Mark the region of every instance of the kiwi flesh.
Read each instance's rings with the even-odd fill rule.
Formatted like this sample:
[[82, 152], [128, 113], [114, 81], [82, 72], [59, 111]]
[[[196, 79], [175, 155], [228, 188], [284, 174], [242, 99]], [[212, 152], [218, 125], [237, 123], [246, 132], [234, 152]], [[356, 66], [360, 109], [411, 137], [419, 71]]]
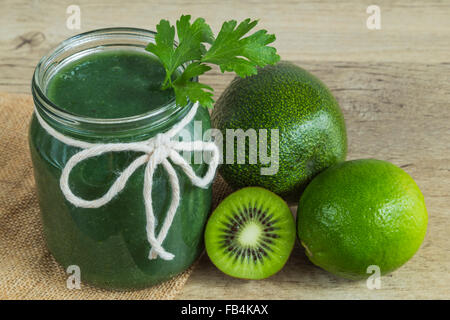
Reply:
[[270, 191], [259, 187], [247, 187], [234, 192], [222, 201], [212, 214], [208, 221], [205, 232], [205, 244], [207, 253], [214, 265], [224, 273], [237, 278], [250, 279], [264, 279], [278, 272], [284, 265], [288, 259], [294, 245], [296, 237], [295, 224], [291, 211], [283, 199]]

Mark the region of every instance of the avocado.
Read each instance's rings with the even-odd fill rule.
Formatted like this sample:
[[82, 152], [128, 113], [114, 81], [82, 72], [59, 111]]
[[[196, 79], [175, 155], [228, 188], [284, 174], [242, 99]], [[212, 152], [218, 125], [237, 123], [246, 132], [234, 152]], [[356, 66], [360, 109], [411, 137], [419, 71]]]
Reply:
[[[259, 69], [257, 74], [246, 78], [235, 77], [217, 101], [211, 115], [213, 127], [218, 129], [222, 132], [224, 161], [220, 168], [221, 175], [230, 186], [236, 189], [248, 186], [258, 186], [268, 189], [289, 201], [297, 201], [303, 190], [315, 175], [332, 165], [345, 159], [347, 151], [347, 134], [343, 115], [336, 100], [326, 86], [317, 78], [305, 70], [289, 62], [283, 61]], [[230, 132], [236, 132], [238, 128], [249, 134], [245, 140], [245, 163], [237, 163], [238, 141]], [[267, 129], [267, 152], [260, 145], [262, 134], [261, 129]], [[255, 144], [250, 137], [250, 132], [256, 132], [259, 141]], [[269, 166], [276, 169], [269, 174], [261, 172]], [[273, 163], [268, 164], [265, 155], [272, 158]], [[273, 139], [277, 138], [276, 132], [270, 129], [278, 129], [278, 144]], [[252, 152], [257, 154], [257, 161], [251, 156]], [[229, 161], [234, 157], [234, 161]]]

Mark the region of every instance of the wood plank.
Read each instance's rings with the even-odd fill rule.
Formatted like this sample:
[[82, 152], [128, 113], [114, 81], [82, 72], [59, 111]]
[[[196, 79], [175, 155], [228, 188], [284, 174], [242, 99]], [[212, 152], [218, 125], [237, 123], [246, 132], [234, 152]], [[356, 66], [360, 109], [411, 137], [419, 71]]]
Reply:
[[[247, 281], [230, 278], [216, 269], [205, 254], [184, 289], [179, 299], [256, 299], [260, 298], [277, 299], [430, 299], [449, 298], [450, 268], [450, 257], [448, 231], [450, 227], [450, 212], [448, 202], [450, 198], [450, 65], [445, 63], [432, 65], [403, 63], [320, 62], [294, 61], [299, 65], [315, 74], [329, 86], [338, 100], [345, 116], [349, 139], [349, 159], [374, 158], [390, 161], [401, 167], [413, 177], [424, 194], [429, 216], [429, 223], [427, 235], [421, 248], [411, 261], [390, 275], [382, 277], [382, 290], [368, 290], [365, 281], [355, 282], [340, 279], [312, 265], [304, 254], [303, 249], [297, 244], [290, 259], [282, 271], [270, 278], [262, 281]], [[219, 76], [211, 75], [207, 77], [215, 88], [223, 89], [224, 85]]]
[[260, 26], [277, 35], [276, 47], [283, 58], [287, 60], [348, 61], [384, 61], [437, 63], [450, 61], [450, 2], [435, 0], [430, 1], [388, 0], [376, 1], [381, 9], [381, 30], [370, 30], [366, 28], [367, 4], [356, 0], [336, 1], [332, 0], [320, 1], [246, 1], [236, 0], [224, 2], [219, 0], [203, 1], [176, 0], [168, 1], [164, 0], [150, 1], [138, 0], [126, 4], [121, 0], [82, 0], [75, 2], [81, 7], [81, 30], [70, 30], [66, 28], [66, 7], [74, 3], [70, 0], [59, 1], [53, 0], [46, 1], [2, 0], [0, 15], [1, 30], [0, 35], [0, 91], [19, 92], [29, 92], [29, 84], [35, 66], [40, 58], [61, 41], [75, 34], [97, 28], [116, 26], [130, 26], [155, 30], [156, 23], [162, 18], [167, 18], [173, 22], [183, 13], [191, 13], [205, 18], [217, 33], [222, 21], [233, 18], [240, 20], [248, 17], [260, 19]]

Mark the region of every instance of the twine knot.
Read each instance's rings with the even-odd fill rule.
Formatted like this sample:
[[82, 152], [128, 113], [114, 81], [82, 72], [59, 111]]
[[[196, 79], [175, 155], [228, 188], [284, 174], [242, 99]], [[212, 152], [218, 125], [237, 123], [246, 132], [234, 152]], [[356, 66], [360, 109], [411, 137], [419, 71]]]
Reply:
[[160, 164], [164, 161], [163, 160], [168, 158], [173, 145], [171, 142], [172, 142], [169, 137], [164, 134], [160, 133], [161, 134], [156, 135], [155, 140], [150, 142], [149, 144], [150, 146], [153, 150], [153, 152], [149, 154], [149, 156], [154, 158], [155, 164]]

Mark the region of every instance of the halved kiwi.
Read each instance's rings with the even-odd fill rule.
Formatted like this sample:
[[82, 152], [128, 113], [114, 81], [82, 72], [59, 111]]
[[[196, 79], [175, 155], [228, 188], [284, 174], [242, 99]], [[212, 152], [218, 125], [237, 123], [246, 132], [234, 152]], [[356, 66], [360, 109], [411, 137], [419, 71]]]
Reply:
[[264, 279], [278, 272], [286, 263], [293, 248], [296, 236], [295, 223], [291, 212], [285, 201], [271, 191], [258, 187], [247, 187], [233, 193], [221, 202], [211, 215], [207, 224], [205, 234], [205, 243], [207, 254], [216, 267], [226, 274], [234, 277], [248, 279]]

